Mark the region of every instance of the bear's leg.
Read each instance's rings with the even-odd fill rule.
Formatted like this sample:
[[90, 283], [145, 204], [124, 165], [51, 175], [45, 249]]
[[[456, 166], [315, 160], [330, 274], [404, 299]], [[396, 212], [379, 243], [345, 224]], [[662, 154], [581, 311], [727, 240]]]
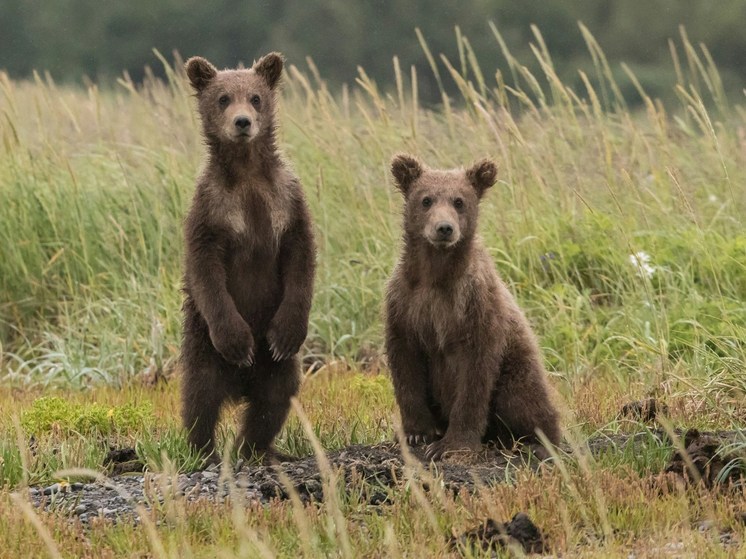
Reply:
[[[437, 378], [436, 382], [447, 382], [446, 386], [451, 388], [452, 392], [448, 414], [448, 426], [443, 438], [429, 445], [426, 451], [426, 458], [436, 461], [449, 451], [468, 450], [476, 451], [480, 449], [482, 438], [486, 431], [487, 427], [491, 396], [498, 369], [498, 363], [495, 355], [486, 348], [476, 348], [462, 345], [449, 347], [436, 374]], [[452, 379], [456, 379], [454, 388]]]
[[300, 384], [299, 361], [297, 356], [277, 362], [272, 361], [268, 354], [256, 364], [252, 373], [251, 391], [246, 396], [250, 404], [245, 411], [237, 443], [243, 455], [249, 457], [259, 454], [268, 454], [270, 459], [280, 455], [274, 450], [273, 443], [275, 438], [283, 427], [291, 406], [291, 398], [297, 394]]
[[220, 409], [226, 397], [221, 380], [221, 367], [217, 356], [205, 355], [183, 362], [182, 395], [182, 422], [184, 427], [188, 432], [188, 440], [193, 449], [201, 452], [208, 457], [214, 453], [214, 435], [215, 427], [219, 418]]
[[488, 436], [502, 445], [510, 445], [511, 440], [523, 440], [529, 442], [540, 442], [535, 432], [539, 428], [553, 445], [559, 444], [561, 437], [559, 422], [559, 415], [551, 400], [546, 380], [546, 373], [537, 352], [526, 350], [524, 352], [514, 351], [506, 355], [501, 366], [503, 372], [496, 384], [490, 409]]
[[438, 431], [429, 400], [428, 395], [430, 380], [428, 372], [428, 362], [427, 358], [405, 333], [398, 331], [394, 326], [390, 325], [386, 343], [386, 351], [397, 403], [400, 411], [404, 434], [409, 445], [417, 445], [431, 442], [437, 438]]

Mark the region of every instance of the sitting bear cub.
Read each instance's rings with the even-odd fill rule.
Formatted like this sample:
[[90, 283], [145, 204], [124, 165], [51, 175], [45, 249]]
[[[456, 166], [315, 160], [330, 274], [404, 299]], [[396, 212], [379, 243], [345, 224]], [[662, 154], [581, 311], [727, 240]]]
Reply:
[[550, 400], [546, 376], [537, 342], [523, 313], [495, 270], [493, 262], [476, 233], [479, 202], [486, 190], [495, 183], [497, 168], [491, 161], [483, 161], [468, 169], [442, 170], [429, 169], [411, 155], [397, 155], [392, 162], [392, 173], [398, 188], [405, 197], [403, 251], [386, 288], [386, 348], [404, 433], [409, 444], [430, 443], [426, 450], [427, 459], [440, 459], [445, 452], [464, 449], [478, 450], [483, 442], [495, 442], [508, 448], [517, 440], [536, 443], [538, 429], [555, 445], [560, 441], [559, 415]]

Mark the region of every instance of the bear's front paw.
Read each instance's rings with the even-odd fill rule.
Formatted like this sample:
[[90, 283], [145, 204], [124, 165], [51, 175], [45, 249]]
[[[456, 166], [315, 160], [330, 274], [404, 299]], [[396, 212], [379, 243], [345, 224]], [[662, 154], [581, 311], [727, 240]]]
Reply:
[[433, 416], [422, 409], [413, 410], [408, 408], [402, 408], [402, 425], [406, 442], [410, 446], [417, 446], [421, 444], [428, 444], [440, 438], [443, 433], [437, 429]]
[[299, 317], [290, 318], [278, 313], [273, 319], [267, 332], [267, 339], [272, 356], [275, 361], [282, 361], [296, 354], [299, 350], [306, 338], [307, 332], [307, 321]]
[[406, 439], [408, 446], [417, 446], [421, 444], [427, 444], [431, 443], [437, 439], [438, 435], [434, 428], [426, 432], [406, 433]]
[[444, 457], [447, 453], [461, 451], [479, 451], [481, 448], [481, 442], [478, 440], [472, 440], [465, 438], [450, 437], [446, 434], [443, 438], [428, 445], [425, 451], [425, 456], [427, 460], [436, 461]]
[[214, 347], [226, 361], [244, 367], [250, 367], [254, 361], [255, 342], [250, 328], [240, 316], [226, 324], [214, 329], [210, 328], [210, 337]]

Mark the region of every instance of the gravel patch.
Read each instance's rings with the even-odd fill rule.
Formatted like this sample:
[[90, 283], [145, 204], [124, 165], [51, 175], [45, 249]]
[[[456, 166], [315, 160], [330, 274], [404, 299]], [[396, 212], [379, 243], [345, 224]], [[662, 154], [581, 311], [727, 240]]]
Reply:
[[[57, 483], [44, 487], [30, 487], [27, 494], [34, 505], [79, 519], [84, 525], [97, 518], [112, 520], [127, 519], [140, 520], [136, 509], [139, 505], [148, 510], [159, 507], [170, 497], [177, 495], [189, 502], [201, 501], [218, 503], [234, 497], [247, 502], [266, 503], [275, 498], [286, 499], [294, 490], [303, 502], [323, 500], [323, 476], [314, 457], [307, 457], [273, 466], [249, 464], [240, 459], [225, 480], [219, 466], [213, 465], [204, 470], [172, 476], [150, 472], [116, 475], [87, 483]], [[424, 463], [424, 447], [410, 449], [415, 462], [420, 464], [417, 475], [427, 490], [435, 479], [447, 491], [471, 490], [480, 485], [504, 482], [519, 467], [539, 468], [540, 462], [531, 452], [510, 454], [489, 447], [479, 453], [455, 454], [436, 464]], [[328, 453], [327, 457], [334, 470], [344, 477], [346, 487], [365, 485], [364, 497], [370, 505], [384, 505], [395, 498], [394, 488], [401, 486], [412, 474], [413, 469], [406, 467], [398, 446], [393, 443], [382, 443], [373, 446], [356, 445]], [[642, 444], [650, 440], [651, 434], [670, 447], [667, 436], [659, 429], [632, 434], [597, 435], [588, 441], [588, 448], [594, 454], [618, 449], [628, 444]], [[743, 439], [746, 431], [706, 434], [721, 442]]]

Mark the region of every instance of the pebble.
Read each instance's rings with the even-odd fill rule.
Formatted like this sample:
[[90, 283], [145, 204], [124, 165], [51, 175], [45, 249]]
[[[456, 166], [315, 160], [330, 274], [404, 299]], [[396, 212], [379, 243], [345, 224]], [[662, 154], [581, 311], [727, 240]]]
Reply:
[[43, 494], [47, 496], [59, 493], [63, 493], [67, 490], [67, 486], [62, 486], [59, 482], [54, 484], [43, 489]]
[[305, 482], [305, 486], [306, 490], [310, 493], [314, 493], [322, 490], [322, 486], [320, 482], [316, 480], [312, 479], [309, 480]]
[[79, 504], [81, 505], [76, 506], [74, 510], [74, 514], [77, 516], [81, 516], [82, 515], [88, 511], [88, 507], [83, 504]]
[[698, 531], [703, 532], [713, 529], [716, 525], [715, 521], [711, 520], [705, 520], [700, 522], [697, 526]]

